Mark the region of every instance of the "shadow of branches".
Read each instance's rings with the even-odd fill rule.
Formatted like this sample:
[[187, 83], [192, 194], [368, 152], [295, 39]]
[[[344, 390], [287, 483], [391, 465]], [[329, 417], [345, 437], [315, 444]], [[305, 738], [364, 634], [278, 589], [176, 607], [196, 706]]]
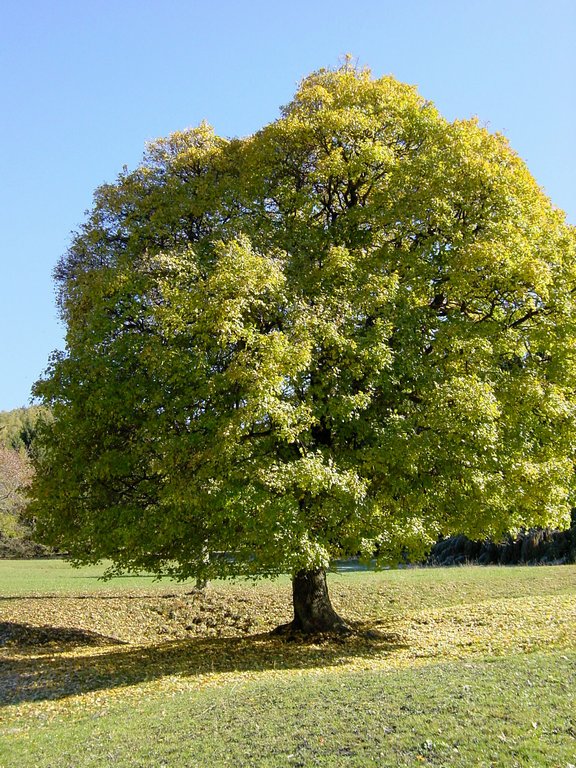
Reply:
[[108, 650], [88, 650], [83, 648], [72, 655], [63, 656], [53, 652], [44, 652], [39, 648], [36, 656], [8, 658], [3, 662], [0, 674], [0, 705], [63, 699], [70, 696], [134, 685], [167, 677], [199, 678], [203, 675], [252, 671], [324, 668], [329, 666], [344, 665], [352, 658], [393, 653], [395, 649], [402, 647], [401, 639], [392, 635], [368, 638], [361, 635], [319, 643], [303, 642], [287, 642], [268, 634], [261, 634], [237, 638], [197, 638], [167, 642], [145, 646], [123, 646]]
[[16, 648], [20, 651], [38, 652], [38, 648], [49, 648], [52, 653], [61, 653], [77, 646], [97, 646], [124, 645], [124, 641], [87, 630], [66, 627], [36, 626], [21, 622], [0, 622], [0, 646], [11, 648]]

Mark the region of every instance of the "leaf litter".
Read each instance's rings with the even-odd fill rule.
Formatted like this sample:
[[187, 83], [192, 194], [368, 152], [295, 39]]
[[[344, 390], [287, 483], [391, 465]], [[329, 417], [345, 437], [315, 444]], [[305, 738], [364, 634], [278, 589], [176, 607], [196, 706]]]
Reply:
[[359, 629], [379, 630], [372, 639], [360, 634], [340, 641], [320, 639], [290, 643], [268, 633], [290, 615], [290, 596], [285, 586], [237, 584], [190, 591], [189, 587], [175, 587], [152, 594], [139, 590], [80, 595], [27, 596], [2, 600], [0, 620], [0, 703], [7, 705], [0, 715], [0, 732], [25, 732], [32, 721], [37, 724], [65, 717], [103, 714], [116, 699], [136, 700], [154, 693], [170, 695], [211, 685], [240, 684], [260, 676], [321, 675], [340, 670], [390, 670], [466, 658], [475, 659], [555, 648], [576, 648], [576, 602], [570, 590], [541, 597], [534, 583], [534, 594], [511, 597], [483, 595], [461, 588], [461, 601], [446, 605], [440, 597], [460, 585], [437, 585], [436, 595], [423, 588], [420, 601], [411, 584], [372, 588], [368, 580], [349, 583], [340, 580], [331, 587], [334, 606]]

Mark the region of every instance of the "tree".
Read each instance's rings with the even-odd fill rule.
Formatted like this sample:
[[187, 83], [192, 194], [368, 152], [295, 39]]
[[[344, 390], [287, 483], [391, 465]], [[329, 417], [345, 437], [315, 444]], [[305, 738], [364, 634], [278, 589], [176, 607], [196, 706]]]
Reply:
[[5, 556], [7, 551], [15, 554], [30, 550], [23, 549], [23, 540], [28, 542], [32, 531], [30, 522], [25, 515], [27, 504], [27, 490], [32, 476], [31, 455], [38, 423], [42, 420], [50, 420], [50, 415], [46, 408], [38, 406], [29, 407], [0, 412], [0, 543], [4, 538], [4, 546], [0, 548], [0, 556]]
[[346, 66], [334, 71], [322, 70], [307, 77], [279, 119], [247, 139], [219, 139], [206, 124], [151, 143], [140, 166], [97, 190], [92, 211], [56, 270], [61, 309], [68, 328], [66, 352], [55, 354], [35, 393], [53, 410], [54, 423], [42, 427], [32, 510], [45, 541], [70, 552], [78, 564], [111, 558], [114, 572], [142, 569], [185, 577], [292, 574], [295, 616], [289, 627], [306, 632], [348, 629], [331, 607], [324, 577], [332, 557], [354, 554], [388, 565], [423, 556], [437, 538], [455, 532], [495, 538], [528, 525], [568, 526], [574, 489], [575, 405], [575, 235], [501, 135], [492, 135], [474, 120], [447, 122], [413, 87]]

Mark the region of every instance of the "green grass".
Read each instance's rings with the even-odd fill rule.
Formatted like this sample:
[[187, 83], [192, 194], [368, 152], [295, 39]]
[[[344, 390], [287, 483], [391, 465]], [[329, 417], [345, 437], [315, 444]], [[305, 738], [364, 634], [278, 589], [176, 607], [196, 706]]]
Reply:
[[254, 680], [169, 696], [153, 695], [135, 704], [123, 704], [49, 725], [38, 724], [32, 731], [16, 732], [6, 744], [3, 765], [72, 768], [114, 765], [118, 768], [160, 766], [300, 766], [463, 766], [565, 766], [574, 761], [576, 745], [576, 721], [574, 691], [576, 684], [576, 654], [541, 654], [465, 664], [451, 663], [393, 672], [366, 671], [319, 675], [312, 670], [296, 677]]
[[[524, 566], [506, 567], [489, 567], [477, 567], [405, 569], [370, 572], [333, 573], [329, 575], [329, 584], [367, 583], [384, 586], [393, 600], [396, 593], [399, 599], [408, 600], [413, 604], [421, 604], [422, 600], [437, 601], [440, 589], [443, 604], [462, 602], [462, 597], [481, 598], [487, 589], [491, 596], [519, 596], [532, 594], [536, 572], [539, 592], [552, 593], [576, 590], [574, 574], [570, 567], [564, 568]], [[194, 580], [181, 583], [147, 574], [129, 575], [106, 580], [101, 579], [107, 566], [98, 565], [75, 568], [66, 560], [56, 558], [32, 560], [0, 560], [0, 575], [1, 593], [5, 596], [80, 594], [95, 592], [117, 592], [121, 590], [157, 589], [166, 591], [181, 588], [188, 590], [194, 586]], [[258, 588], [265, 590], [271, 584], [288, 588], [289, 580], [286, 575], [276, 579], [259, 582]], [[253, 582], [240, 580], [225, 583], [233, 588], [239, 584], [244, 589]]]
[[125, 576], [107, 580], [101, 580], [106, 567], [102, 565], [87, 566], [79, 569], [73, 567], [66, 560], [56, 559], [22, 560], [0, 560], [0, 582], [3, 595], [8, 596], [38, 594], [81, 593], [103, 591], [117, 591], [118, 589], [163, 588], [172, 583], [170, 579], [160, 579], [149, 575]]
[[[117, 768], [192, 768], [196, 766], [304, 766], [391, 766], [566, 768], [576, 762], [576, 566], [529, 568], [457, 568], [330, 575], [334, 604], [348, 618], [381, 630], [380, 640], [353, 639], [339, 643], [286, 643], [263, 633], [288, 616], [288, 581], [214, 584], [203, 596], [190, 594], [190, 587], [132, 579], [104, 584], [108, 591], [89, 591], [99, 572], [90, 568], [74, 589], [73, 573], [56, 560], [31, 563], [0, 563], [0, 583], [10, 573], [12, 595], [0, 602], [4, 621], [24, 632], [25, 642], [4, 646], [0, 686], [0, 768], [84, 768], [113, 765]], [[248, 627], [233, 618], [243, 610], [254, 616], [255, 625]], [[43, 596], [40, 587], [43, 579], [53, 597]]]

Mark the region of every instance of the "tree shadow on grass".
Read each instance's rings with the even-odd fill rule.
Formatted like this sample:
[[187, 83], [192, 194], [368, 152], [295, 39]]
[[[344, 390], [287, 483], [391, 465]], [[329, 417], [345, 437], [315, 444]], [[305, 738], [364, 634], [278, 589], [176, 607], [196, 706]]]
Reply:
[[0, 604], [5, 601], [7, 602], [11, 601], [16, 602], [25, 601], [29, 602], [34, 601], [50, 601], [55, 599], [75, 601], [82, 600], [123, 600], [134, 601], [146, 599], [170, 599], [192, 595], [192, 596], [202, 594], [202, 592], [196, 589], [186, 591], [178, 592], [169, 591], [147, 592], [143, 590], [139, 590], [133, 593], [124, 592], [121, 596], [116, 592], [107, 593], [98, 591], [82, 593], [75, 593], [47, 592], [41, 595], [30, 593], [32, 594], [0, 595]]
[[27, 652], [36, 653], [47, 650], [52, 653], [61, 653], [72, 649], [77, 646], [84, 646], [97, 647], [115, 645], [124, 645], [125, 642], [116, 638], [105, 636], [88, 630], [65, 627], [37, 626], [22, 622], [0, 622], [0, 647], [16, 649], [21, 652]]
[[[164, 677], [199, 678], [204, 675], [274, 670], [307, 669], [343, 666], [353, 658], [389, 654], [405, 646], [399, 637], [392, 635], [367, 638], [361, 635], [318, 643], [307, 641], [286, 642], [268, 633], [243, 637], [195, 638], [144, 646], [125, 645], [111, 649], [86, 649], [84, 643], [71, 654], [62, 656], [38, 647], [36, 656], [6, 658], [0, 669], [0, 705], [63, 699], [70, 696], [131, 686], [160, 679]], [[84, 634], [83, 630], [67, 630]], [[122, 643], [109, 638], [103, 640]]]

